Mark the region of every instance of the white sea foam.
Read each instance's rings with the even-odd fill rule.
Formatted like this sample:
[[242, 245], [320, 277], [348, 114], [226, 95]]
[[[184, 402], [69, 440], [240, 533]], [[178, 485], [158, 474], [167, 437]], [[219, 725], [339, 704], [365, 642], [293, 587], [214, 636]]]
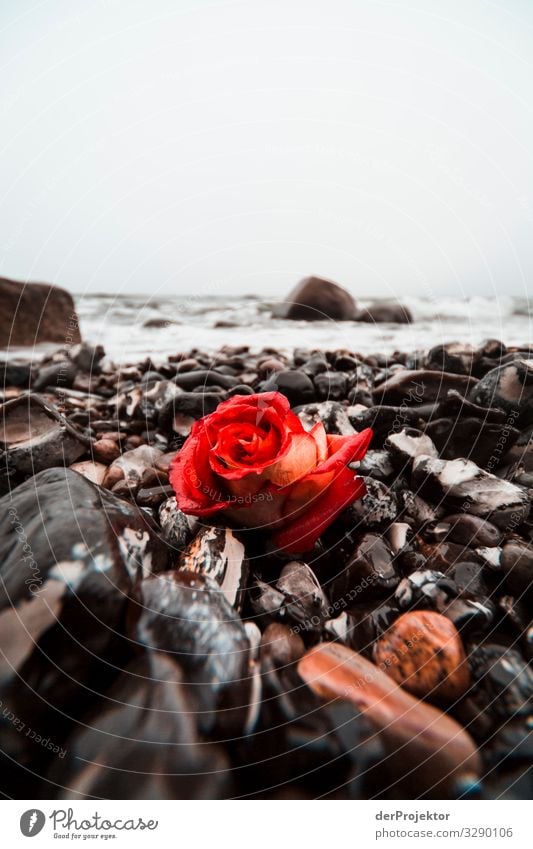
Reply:
[[[173, 298], [130, 296], [90, 295], [77, 299], [82, 334], [88, 341], [104, 344], [109, 357], [119, 364], [149, 356], [156, 360], [197, 348], [213, 352], [228, 344], [246, 344], [254, 350], [269, 347], [287, 351], [297, 347], [328, 349], [344, 348], [365, 354], [376, 352], [389, 354], [396, 350], [426, 349], [440, 343], [455, 341], [477, 345], [487, 338], [499, 338], [508, 345], [525, 345], [532, 339], [532, 317], [526, 300], [513, 298], [429, 299], [406, 297], [404, 302], [412, 311], [414, 319], [412, 325], [374, 324], [326, 321], [313, 323], [273, 320], [270, 316], [272, 302], [254, 297], [230, 297], [196, 296]], [[147, 327], [145, 322], [154, 321], [163, 322], [163, 326]], [[359, 300], [362, 307], [369, 301]]]

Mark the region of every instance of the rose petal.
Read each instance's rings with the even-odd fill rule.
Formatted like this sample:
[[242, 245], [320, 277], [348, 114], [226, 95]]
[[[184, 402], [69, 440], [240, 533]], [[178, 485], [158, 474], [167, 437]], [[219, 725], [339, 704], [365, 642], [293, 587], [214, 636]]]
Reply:
[[310, 434], [314, 439], [317, 445], [317, 460], [319, 464], [325, 461], [328, 456], [328, 448], [327, 435], [323, 423], [320, 421], [314, 425], [310, 431]]
[[283, 458], [269, 467], [265, 472], [265, 476], [269, 481], [277, 486], [286, 487], [309, 474], [316, 467], [317, 459], [317, 444], [310, 434], [305, 432], [298, 434], [292, 434], [290, 448]]
[[364, 457], [373, 435], [372, 429], [368, 428], [352, 436], [327, 436], [329, 456], [324, 462], [317, 466], [314, 474], [320, 474], [329, 471], [333, 471], [352, 462], [360, 460]]
[[308, 511], [294, 521], [273, 534], [273, 540], [279, 548], [291, 554], [299, 554], [311, 550], [317, 539], [348, 505], [365, 494], [366, 488], [363, 480], [355, 476], [354, 472], [346, 467], [340, 471], [321, 497], [316, 499]]
[[[204, 419], [208, 436], [209, 460], [212, 470], [225, 480], [238, 480], [252, 474], [258, 475], [289, 452], [291, 445], [291, 438], [294, 433], [306, 433], [299, 418], [290, 411], [288, 400], [279, 393], [263, 393], [250, 396], [235, 396], [219, 405], [216, 411]], [[237, 442], [245, 426], [252, 426], [264, 435], [257, 445], [257, 452], [239, 462], [231, 447], [231, 428], [235, 428], [234, 437]], [[232, 405], [233, 399], [237, 399], [236, 403]], [[223, 444], [219, 445], [222, 435]]]
[[172, 463], [169, 474], [169, 480], [174, 489], [178, 505], [183, 512], [193, 515], [202, 516], [207, 516], [222, 510], [225, 504], [220, 482], [216, 479], [209, 465], [207, 452], [201, 448], [205, 437], [202, 419], [194, 424], [190, 435]]

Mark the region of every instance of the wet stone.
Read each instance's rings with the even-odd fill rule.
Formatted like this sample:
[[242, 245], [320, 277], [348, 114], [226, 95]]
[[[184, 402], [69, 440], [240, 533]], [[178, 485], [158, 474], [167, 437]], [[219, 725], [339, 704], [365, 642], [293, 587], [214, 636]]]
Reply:
[[493, 603], [487, 600], [477, 601], [461, 598], [453, 600], [450, 604], [443, 608], [443, 615], [447, 617], [454, 625], [464, 639], [487, 631], [494, 621], [495, 611], [495, 607]]
[[329, 608], [328, 600], [315, 574], [307, 564], [299, 561], [292, 561], [283, 567], [275, 587], [284, 596], [284, 605], [287, 615], [304, 628], [311, 630], [321, 627], [322, 623], [325, 619]]
[[385, 442], [385, 448], [389, 450], [393, 461], [402, 468], [411, 466], [415, 458], [420, 455], [437, 457], [438, 453], [436, 448], [429, 436], [413, 428], [404, 428], [400, 431], [389, 435]]
[[255, 615], [261, 620], [266, 622], [270, 622], [276, 619], [286, 618], [285, 603], [285, 598], [284, 594], [268, 583], [257, 578], [251, 588], [251, 605]]
[[179, 567], [184, 569], [210, 577], [219, 585], [229, 604], [240, 610], [248, 580], [249, 564], [245, 552], [244, 546], [228, 527], [202, 527], [194, 538], [181, 553], [179, 560]]
[[458, 589], [454, 581], [449, 577], [438, 571], [427, 569], [422, 571], [413, 572], [399, 583], [394, 595], [396, 602], [402, 610], [408, 610], [416, 608], [423, 609], [428, 608], [441, 612], [451, 600], [457, 597]]
[[10, 470], [21, 475], [35, 474], [52, 466], [70, 465], [86, 452], [92, 441], [79, 430], [72, 426], [56, 407], [39, 396], [33, 395], [25, 395], [4, 404], [0, 407], [2, 420], [0, 450], [2, 461]]
[[386, 484], [372, 478], [366, 478], [360, 475], [366, 484], [366, 494], [349, 507], [342, 515], [342, 521], [349, 524], [350, 529], [365, 528], [374, 528], [394, 521], [398, 512], [397, 496]]
[[88, 727], [81, 725], [66, 743], [67, 759], [54, 767], [49, 777], [64, 789], [59, 796], [64, 799], [205, 799], [227, 798], [231, 791], [231, 782], [228, 771], [229, 763], [223, 749], [200, 740], [195, 719], [194, 706], [178, 665], [169, 657], [159, 652], [146, 652], [126, 667], [112, 688]]
[[277, 373], [263, 384], [260, 391], [264, 392], [277, 391], [285, 395], [288, 399], [292, 407], [308, 403], [315, 399], [316, 391], [312, 381], [309, 377], [301, 372], [293, 371], [285, 371]]
[[330, 400], [337, 401], [345, 398], [349, 387], [349, 379], [344, 373], [340, 373], [329, 371], [319, 374], [314, 377], [314, 384], [316, 388], [318, 398], [322, 400]]
[[[167, 552], [157, 538], [153, 524], [137, 507], [123, 502], [70, 469], [54, 468], [38, 473], [2, 499], [0, 567], [0, 640], [3, 652], [0, 674], [0, 700], [39, 734], [61, 743], [70, 729], [69, 717], [79, 720], [92, 701], [105, 692], [120, 665], [131, 652], [131, 643], [124, 638], [123, 623], [127, 601], [142, 576], [166, 568]], [[20, 752], [19, 762], [38, 770], [41, 758], [51, 754], [45, 749], [41, 752], [28, 740], [29, 749]], [[10, 751], [12, 732], [21, 737], [12, 726], [0, 728], [0, 751]], [[27, 545], [31, 555], [24, 554], [23, 545]], [[24, 535], [24, 544], [20, 541], [20, 528]], [[21, 792], [12, 786], [13, 794]]]
[[210, 391], [197, 393], [193, 392], [184, 392], [177, 395], [166, 402], [159, 411], [158, 416], [158, 426], [165, 432], [173, 431], [175, 421], [178, 427], [184, 417], [193, 421], [201, 418], [213, 412], [221, 401], [220, 395]]
[[470, 417], [460, 418], [453, 418], [435, 419], [429, 423], [426, 430], [433, 440], [439, 451], [440, 456], [444, 459], [453, 459], [457, 457], [466, 457], [480, 466], [492, 470], [497, 469], [502, 462], [505, 450], [510, 449], [519, 437], [519, 431], [511, 426], [499, 423], [493, 423]]
[[303, 406], [296, 407], [294, 411], [298, 415], [304, 427], [308, 432], [316, 424], [321, 421], [324, 425], [325, 430], [329, 434], [344, 435], [353, 435], [355, 430], [350, 421], [345, 407], [339, 403], [334, 401], [324, 401], [319, 403], [308, 404]]
[[169, 485], [159, 485], [154, 487], [144, 488], [139, 489], [136, 496], [136, 502], [139, 506], [148, 507], [156, 507], [173, 495], [173, 488]]
[[374, 432], [372, 444], [374, 448], [382, 448], [389, 434], [407, 426], [417, 426], [420, 422], [419, 414], [416, 408], [401, 407], [386, 405], [376, 405], [366, 409], [350, 414], [350, 420], [354, 428], [358, 431], [370, 426]]
[[215, 369], [211, 370], [196, 370], [178, 373], [173, 380], [175, 384], [185, 391], [191, 391], [199, 387], [208, 387], [217, 386], [226, 389], [232, 389], [238, 382], [235, 377], [223, 374]]
[[472, 389], [477, 384], [477, 380], [471, 377], [438, 371], [421, 369], [423, 370], [401, 370], [375, 388], [373, 392], [373, 397], [376, 404], [406, 404], [410, 406], [425, 403], [438, 401], [445, 397], [450, 388], [465, 393]]
[[504, 529], [512, 521], [520, 521], [528, 515], [530, 507], [527, 490], [499, 478], [481, 469], [472, 462], [461, 458], [451, 461], [429, 458], [421, 456], [415, 459], [413, 466], [413, 481], [425, 493], [439, 502], [442, 498], [451, 506], [480, 517], [489, 519], [498, 527]]
[[430, 370], [442, 371], [462, 375], [468, 375], [472, 374], [472, 368], [476, 358], [476, 351], [473, 346], [460, 343], [447, 343], [449, 344], [439, 345], [434, 347], [429, 351], [425, 361], [425, 367]]
[[305, 645], [302, 639], [294, 630], [283, 624], [279, 623], [271, 623], [264, 631], [261, 638], [260, 651], [262, 656], [266, 655], [272, 660], [275, 667], [283, 667], [298, 661], [302, 657], [305, 652]]
[[502, 541], [502, 534], [500, 530], [490, 522], [475, 516], [464, 513], [447, 515], [439, 523], [443, 529], [445, 534], [444, 538], [449, 541], [475, 548], [479, 546], [485, 546], [489, 547], [496, 546]]
[[394, 566], [392, 553], [385, 541], [381, 536], [371, 533], [366, 533], [360, 538], [355, 547], [353, 554], [347, 564], [335, 577], [332, 581], [330, 592], [330, 597], [333, 603], [339, 604], [343, 600], [348, 606], [363, 599], [376, 598], [392, 592], [399, 582], [399, 577]]
[[320, 374], [327, 372], [329, 368], [329, 365], [327, 359], [321, 355], [317, 355], [308, 359], [303, 365], [301, 371], [312, 378]]
[[533, 545], [519, 539], [514, 539], [505, 543], [503, 547], [501, 559], [501, 564], [505, 577], [506, 584], [510, 592], [520, 598], [527, 595], [531, 595], [533, 591]]
[[470, 694], [480, 710], [485, 711], [495, 719], [506, 720], [514, 716], [526, 719], [530, 716], [533, 696], [533, 672], [517, 650], [497, 643], [490, 643], [475, 646], [468, 657], [472, 675], [472, 690]]
[[375, 478], [384, 482], [388, 482], [394, 473], [394, 468], [391, 459], [390, 453], [386, 450], [375, 450], [369, 449], [360, 464], [359, 472], [362, 476]]
[[180, 551], [189, 543], [197, 529], [198, 523], [198, 519], [184, 514], [179, 508], [174, 494], [162, 503], [159, 509], [159, 520], [161, 528], [162, 536], [167, 544], [178, 551]]
[[470, 391], [469, 399], [483, 407], [498, 407], [506, 411], [513, 420], [524, 426], [533, 423], [533, 360], [524, 358], [518, 358], [511, 362], [500, 366], [488, 372]]
[[243, 624], [235, 610], [230, 606], [219, 586], [208, 577], [185, 570], [175, 570], [147, 578], [140, 586], [136, 603], [130, 605], [131, 637], [147, 648], [168, 653], [182, 667], [184, 683], [190, 685], [189, 691], [196, 707], [201, 730], [206, 731], [215, 725], [228, 731], [240, 732], [248, 709], [249, 681], [247, 676], [249, 644]]

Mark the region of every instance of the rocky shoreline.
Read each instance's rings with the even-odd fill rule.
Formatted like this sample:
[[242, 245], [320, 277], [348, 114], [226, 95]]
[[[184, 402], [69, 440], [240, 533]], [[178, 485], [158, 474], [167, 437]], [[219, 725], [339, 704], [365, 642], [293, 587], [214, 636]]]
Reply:
[[[490, 340], [477, 349], [455, 343], [422, 352], [363, 357], [352, 351], [295, 350], [290, 357], [270, 348], [255, 353], [243, 346], [226, 346], [215, 355], [196, 350], [118, 368], [105, 361], [104, 349], [79, 342], [35, 364], [11, 359], [2, 366], [0, 644], [4, 654], [0, 679], [1, 792], [14, 798], [317, 798], [530, 797], [526, 770], [533, 756], [531, 742], [533, 525], [530, 510], [533, 487], [533, 349]], [[230, 396], [275, 390], [284, 394], [308, 430], [320, 419], [329, 434], [347, 435], [371, 426], [375, 437], [357, 472], [366, 480], [367, 496], [347, 509], [305, 557], [294, 562], [273, 549], [268, 534], [203, 522], [180, 513], [168, 478], [169, 466], [196, 421]], [[356, 676], [367, 662], [377, 674], [366, 684], [355, 678], [357, 697], [327, 698], [313, 684], [313, 669], [328, 677], [327, 694], [339, 696], [340, 683], [324, 661], [331, 642], [343, 648]], [[423, 736], [423, 754], [432, 769], [420, 769], [420, 754], [397, 755], [408, 744], [402, 710], [424, 731], [430, 707], [442, 737]], [[415, 642], [394, 670], [394, 690], [385, 660], [405, 644], [405, 615], [418, 615]], [[436, 754], [460, 733], [466, 737], [453, 762], [441, 763]], [[427, 612], [446, 622], [445, 637], [428, 626]], [[419, 674], [418, 651], [424, 651], [426, 676]], [[379, 710], [380, 701], [391, 708], [386, 722]], [[469, 769], [455, 770], [462, 756]]]

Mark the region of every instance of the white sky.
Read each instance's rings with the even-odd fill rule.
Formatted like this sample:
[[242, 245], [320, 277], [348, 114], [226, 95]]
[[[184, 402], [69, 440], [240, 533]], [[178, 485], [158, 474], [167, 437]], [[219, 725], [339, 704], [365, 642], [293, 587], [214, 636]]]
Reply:
[[405, 0], [239, 0], [43, 0], [2, 0], [0, 11], [1, 116], [0, 157], [0, 275], [53, 281], [75, 291], [166, 293], [284, 292], [304, 274], [317, 273], [347, 285], [355, 295], [527, 294], [533, 275], [533, 3], [529, 0]]

